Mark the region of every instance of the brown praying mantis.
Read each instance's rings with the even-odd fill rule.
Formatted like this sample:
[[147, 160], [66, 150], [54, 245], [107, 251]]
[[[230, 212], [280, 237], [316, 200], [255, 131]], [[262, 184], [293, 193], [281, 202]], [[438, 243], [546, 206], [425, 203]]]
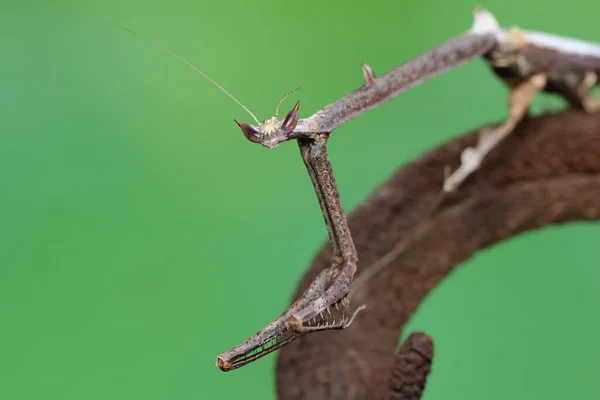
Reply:
[[[508, 102], [509, 114], [505, 122], [490, 132], [481, 133], [477, 147], [465, 149], [461, 157], [461, 164], [455, 171], [447, 175], [440, 193], [441, 197], [456, 190], [465, 179], [480, 167], [484, 158], [526, 115], [532, 100], [537, 93], [544, 91], [560, 95], [573, 106], [588, 112], [600, 111], [600, 103], [590, 94], [600, 72], [600, 45], [541, 32], [529, 31], [516, 28], [502, 29], [496, 19], [489, 11], [476, 6], [473, 25], [469, 30], [418, 56], [381, 76], [376, 76], [371, 67], [362, 63], [364, 85], [304, 119], [299, 119], [299, 102], [279, 121], [279, 106], [293, 91], [285, 95], [277, 104], [275, 116], [260, 122], [252, 112], [222, 87], [195, 66], [152, 39], [146, 39], [184, 62], [207, 78], [235, 101], [251, 115], [257, 125], [235, 121], [249, 141], [273, 148], [286, 141], [296, 140], [319, 201], [333, 250], [331, 266], [320, 273], [305, 292], [276, 319], [246, 341], [217, 357], [217, 366], [224, 371], [236, 369], [270, 353], [303, 335], [313, 332], [348, 328], [365, 305], [358, 306], [348, 318], [332, 310], [349, 307], [349, 297], [357, 269], [358, 257], [346, 219], [327, 152], [327, 142], [332, 131], [351, 119], [390, 100], [406, 90], [478, 57], [482, 57], [510, 90]], [[371, 267], [369, 274], [357, 279], [366, 279], [385, 267], [386, 263]]]

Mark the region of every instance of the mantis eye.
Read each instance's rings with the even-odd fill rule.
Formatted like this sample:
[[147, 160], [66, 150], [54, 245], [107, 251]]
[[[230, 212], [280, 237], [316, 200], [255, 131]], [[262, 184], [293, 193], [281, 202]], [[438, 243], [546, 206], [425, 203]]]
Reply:
[[287, 114], [281, 125], [281, 130], [287, 134], [293, 131], [296, 126], [298, 122], [298, 113], [300, 102], [298, 101], [291, 111]]
[[259, 143], [260, 141], [260, 132], [258, 128], [252, 125], [240, 122], [234, 119], [234, 120], [238, 126], [239, 126], [243, 133], [246, 138], [250, 141], [254, 143]]

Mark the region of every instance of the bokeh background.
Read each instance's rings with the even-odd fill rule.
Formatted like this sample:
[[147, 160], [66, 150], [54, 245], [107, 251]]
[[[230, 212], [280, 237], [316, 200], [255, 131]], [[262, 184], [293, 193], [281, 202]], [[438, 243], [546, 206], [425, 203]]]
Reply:
[[[274, 354], [226, 375], [215, 366], [216, 355], [245, 339], [279, 314], [287, 305], [295, 285], [327, 235], [317, 202], [296, 146], [289, 143], [271, 151], [244, 140], [232, 118], [252, 122], [242, 109], [197, 73], [156, 47], [102, 22], [108, 20], [152, 36], [205, 70], [262, 118], [272, 116], [278, 98], [299, 84], [303, 88], [281, 107], [286, 111], [300, 98], [302, 118], [362, 84], [359, 62], [366, 62], [381, 74], [471, 26], [471, 1], [249, 1], [135, 0], [43, 1], [2, 0], [0, 14], [0, 400], [59, 399], [274, 399]], [[424, 329], [435, 337], [437, 358], [424, 399], [597, 399], [600, 358], [598, 310], [600, 306], [599, 224], [579, 223], [527, 233], [479, 254], [448, 278], [424, 303], [407, 329]], [[420, 86], [337, 129], [329, 147], [345, 208], [350, 211], [398, 167], [436, 144], [505, 115], [506, 90], [478, 60]], [[587, 0], [555, 1], [488, 0], [485, 4], [504, 25], [516, 25], [600, 41], [597, 19], [600, 3]], [[560, 102], [541, 97], [535, 107], [560, 106]]]

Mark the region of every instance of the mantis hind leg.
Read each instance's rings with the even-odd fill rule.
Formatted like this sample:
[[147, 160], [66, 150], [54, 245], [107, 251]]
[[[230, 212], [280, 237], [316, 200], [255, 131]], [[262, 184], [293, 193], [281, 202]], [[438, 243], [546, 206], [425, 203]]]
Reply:
[[500, 125], [492, 130], [481, 133], [476, 147], [469, 147], [465, 149], [461, 155], [461, 165], [452, 173], [447, 176], [444, 181], [443, 188], [444, 192], [454, 192], [474, 171], [478, 169], [485, 156], [513, 131], [516, 126], [527, 114], [530, 105], [535, 95], [542, 91], [546, 85], [548, 77], [544, 74], [537, 74], [512, 88], [508, 100], [509, 114], [506, 120]]

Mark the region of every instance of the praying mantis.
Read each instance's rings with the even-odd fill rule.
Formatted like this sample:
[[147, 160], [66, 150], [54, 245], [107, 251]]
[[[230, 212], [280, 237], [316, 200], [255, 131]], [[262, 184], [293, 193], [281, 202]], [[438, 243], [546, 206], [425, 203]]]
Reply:
[[[240, 105], [254, 119], [254, 125], [234, 120], [247, 140], [271, 149], [287, 141], [296, 140], [319, 202], [333, 250], [331, 265], [320, 273], [305, 292], [278, 317], [257, 333], [239, 345], [217, 356], [216, 365], [223, 371], [230, 371], [248, 364], [284, 346], [298, 337], [318, 331], [347, 329], [367, 305], [359, 305], [348, 318], [333, 310], [350, 308], [350, 293], [354, 287], [359, 258], [352, 239], [327, 151], [327, 144], [331, 133], [342, 124], [392, 99], [411, 88], [477, 58], [483, 58], [493, 72], [509, 88], [508, 114], [504, 122], [491, 131], [481, 132], [477, 146], [467, 148], [462, 152], [460, 165], [455, 171], [447, 171], [443, 185], [440, 189], [440, 202], [446, 194], [457, 191], [462, 183], [481, 166], [483, 160], [516, 126], [526, 116], [533, 98], [540, 92], [554, 93], [564, 98], [572, 106], [589, 113], [600, 111], [600, 102], [592, 95], [592, 89], [597, 85], [600, 72], [600, 44], [515, 27], [502, 28], [492, 12], [476, 6], [472, 27], [463, 33], [379, 76], [367, 64], [361, 64], [364, 80], [362, 86], [321, 109], [306, 119], [299, 118], [300, 102], [296, 102], [293, 108], [280, 120], [279, 107], [295, 90], [288, 93], [278, 102], [274, 116], [261, 121], [232, 95], [198, 68], [152, 39], [143, 37], [187, 64], [205, 77]], [[358, 278], [364, 280], [386, 267], [386, 263], [382, 262]], [[115, 25], [138, 36], [142, 36], [128, 29]]]

